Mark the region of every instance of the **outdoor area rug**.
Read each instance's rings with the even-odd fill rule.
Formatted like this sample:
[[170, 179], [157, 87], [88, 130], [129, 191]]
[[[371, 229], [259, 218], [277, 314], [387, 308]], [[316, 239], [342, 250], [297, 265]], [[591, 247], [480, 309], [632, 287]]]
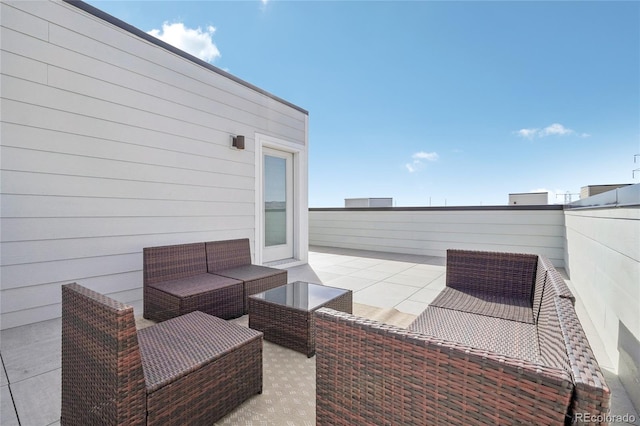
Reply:
[[[306, 425], [315, 426], [315, 357], [309, 358], [302, 354], [264, 340], [263, 359], [263, 393], [251, 398], [227, 416], [216, 423], [216, 425]], [[414, 315], [403, 313], [393, 309], [376, 307], [354, 303], [353, 310], [356, 315], [394, 325], [405, 327], [415, 319]], [[248, 315], [231, 321], [243, 326], [248, 326]], [[137, 327], [141, 328], [153, 324], [148, 320], [137, 318]]]

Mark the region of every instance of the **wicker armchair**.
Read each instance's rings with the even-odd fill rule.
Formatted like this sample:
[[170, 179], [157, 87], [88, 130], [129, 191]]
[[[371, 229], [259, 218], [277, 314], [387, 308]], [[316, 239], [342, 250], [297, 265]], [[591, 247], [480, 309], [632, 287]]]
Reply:
[[62, 286], [62, 393], [61, 424], [82, 426], [99, 424], [110, 425], [211, 425], [250, 397], [262, 392], [262, 333], [233, 324], [201, 312], [194, 312], [136, 331], [133, 308], [74, 283]]
[[287, 284], [287, 271], [259, 265], [252, 264], [249, 239], [236, 239], [210, 242], [206, 242], [207, 269], [209, 273], [244, 281], [244, 313], [248, 313], [248, 300], [249, 296], [283, 285]]

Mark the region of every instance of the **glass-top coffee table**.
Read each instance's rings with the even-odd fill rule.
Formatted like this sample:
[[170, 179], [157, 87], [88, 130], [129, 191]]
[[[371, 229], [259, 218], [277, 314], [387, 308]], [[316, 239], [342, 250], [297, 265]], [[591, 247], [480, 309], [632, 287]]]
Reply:
[[314, 312], [321, 307], [325, 307], [345, 312], [352, 313], [352, 291], [344, 289], [297, 281], [253, 295], [249, 297], [249, 328], [264, 332], [264, 339], [303, 353], [310, 357], [315, 354], [315, 325]]

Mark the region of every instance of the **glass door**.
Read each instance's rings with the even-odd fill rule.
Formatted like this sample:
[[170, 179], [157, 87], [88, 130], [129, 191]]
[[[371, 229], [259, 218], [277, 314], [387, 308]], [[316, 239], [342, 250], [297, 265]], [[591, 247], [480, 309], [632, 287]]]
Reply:
[[293, 258], [293, 169], [292, 165], [293, 155], [287, 152], [263, 148], [263, 197], [264, 201], [263, 212], [264, 245], [263, 250], [263, 261], [268, 262]]

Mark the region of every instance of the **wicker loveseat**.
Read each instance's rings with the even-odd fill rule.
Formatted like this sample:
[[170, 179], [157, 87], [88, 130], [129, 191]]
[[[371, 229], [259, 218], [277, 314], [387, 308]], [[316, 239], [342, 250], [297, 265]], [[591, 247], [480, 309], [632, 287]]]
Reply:
[[144, 318], [159, 322], [198, 310], [225, 319], [236, 318], [247, 313], [247, 299], [249, 295], [275, 287], [286, 284], [288, 271], [251, 264], [250, 243], [248, 239], [238, 239], [212, 242], [203, 242], [143, 248], [143, 278]]
[[262, 363], [263, 335], [258, 332], [201, 312], [194, 312], [136, 331], [133, 307], [131, 307], [74, 283], [62, 286], [62, 382], [61, 425], [93, 425], [211, 425], [250, 397], [262, 392]]
[[573, 296], [558, 272], [544, 256], [522, 254], [448, 250], [447, 255], [446, 287], [407, 330], [324, 308], [316, 313], [317, 425], [353, 424], [444, 424], [567, 424], [585, 418], [605, 418], [609, 410], [610, 393], [575, 312]]

